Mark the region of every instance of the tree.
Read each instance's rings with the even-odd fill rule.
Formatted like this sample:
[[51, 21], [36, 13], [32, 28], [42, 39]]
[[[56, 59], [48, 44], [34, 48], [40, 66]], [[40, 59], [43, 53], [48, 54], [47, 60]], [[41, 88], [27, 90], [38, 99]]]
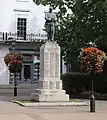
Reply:
[[62, 52], [65, 57], [67, 62], [71, 65], [72, 57], [79, 56], [75, 53], [82, 47], [86, 46], [87, 43], [91, 41], [96, 43], [100, 48], [101, 44], [102, 46], [107, 45], [106, 38], [107, 40], [107, 4], [106, 0], [34, 0], [35, 3], [39, 5], [39, 4], [48, 5], [52, 6], [52, 7], [58, 11], [57, 16], [58, 20], [57, 18], [56, 36], [56, 39], [61, 47], [62, 48]]
[[[73, 23], [72, 20], [74, 19], [71, 13], [68, 13], [68, 9], [67, 11], [68, 8], [70, 12], [72, 9], [72, 5], [73, 7], [74, 1], [72, 0], [72, 1], [70, 0], [63, 2], [63, 0], [53, 0], [55, 1], [47, 0], [34, 0], [34, 1], [37, 5], [41, 4], [45, 5], [49, 5], [53, 7], [54, 9], [57, 8], [57, 19], [56, 34], [55, 38], [61, 47], [62, 48], [62, 52], [61, 52], [63, 56], [65, 56], [67, 62], [69, 63], [71, 60], [71, 55], [74, 55], [70, 53], [74, 53], [74, 52], [76, 45], [76, 41], [74, 46], [74, 39], [71, 39], [73, 34], [74, 21]], [[72, 45], [72, 49], [71, 51], [71, 47]]]
[[96, 41], [94, 42], [99, 43], [99, 41], [104, 40], [106, 37], [107, 39], [107, 4], [106, 0], [90, 0], [86, 1], [80, 0], [79, 2], [74, 5], [74, 10], [73, 8], [76, 18], [78, 21], [76, 25], [78, 28], [79, 26], [80, 33], [83, 41], [87, 41], [86, 40], [89, 42], [90, 41]]

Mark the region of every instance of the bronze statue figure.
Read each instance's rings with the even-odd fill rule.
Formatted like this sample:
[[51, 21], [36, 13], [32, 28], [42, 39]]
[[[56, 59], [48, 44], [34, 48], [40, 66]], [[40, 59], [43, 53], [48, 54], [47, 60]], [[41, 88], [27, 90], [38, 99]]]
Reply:
[[52, 13], [52, 8], [49, 8], [49, 12], [45, 12], [45, 21], [46, 19], [45, 25], [45, 29], [47, 33], [48, 39], [50, 41], [54, 41], [54, 35], [55, 29], [56, 15], [53, 11]]

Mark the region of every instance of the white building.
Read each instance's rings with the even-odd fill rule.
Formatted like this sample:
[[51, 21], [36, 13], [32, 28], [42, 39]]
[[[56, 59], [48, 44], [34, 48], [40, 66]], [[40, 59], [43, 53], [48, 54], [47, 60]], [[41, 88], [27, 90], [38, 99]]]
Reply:
[[[37, 6], [32, 0], [0, 0], [0, 41], [0, 61], [1, 59], [0, 66], [0, 84], [9, 84], [12, 79], [10, 79], [11, 77], [11, 75], [8, 70], [4, 62], [4, 57], [8, 52], [12, 51], [12, 47], [10, 43], [6, 44], [5, 40], [6, 42], [11, 37], [15, 39], [16, 39], [17, 43], [15, 47], [15, 51], [19, 52], [20, 51], [23, 53], [24, 57], [24, 66], [21, 73], [19, 74], [20, 82], [26, 81], [25, 78], [26, 74], [29, 76], [27, 76], [31, 83], [32, 81], [33, 83], [34, 71], [34, 61], [36, 61], [36, 55], [37, 55], [32, 46], [31, 41], [31, 40], [38, 41], [45, 41], [47, 38], [46, 32], [44, 30], [43, 32], [45, 20], [44, 17], [45, 16], [44, 12], [47, 11], [48, 11], [48, 7], [43, 6], [41, 5]], [[28, 73], [29, 71], [29, 75]]]
[[25, 19], [26, 17], [27, 29], [27, 33], [31, 33], [31, 32], [35, 33], [42, 32], [42, 28], [43, 30], [45, 20], [44, 19], [44, 11], [47, 11], [48, 9], [48, 8], [41, 5], [39, 6], [35, 5], [32, 0], [0, 0], [0, 13], [1, 17], [0, 22], [0, 31], [3, 32], [17, 32], [17, 22], [18, 18], [23, 18]]
[[[46, 35], [45, 31], [41, 30], [44, 28], [44, 21], [45, 23], [44, 16], [44, 11], [47, 11], [48, 9], [48, 8], [41, 5], [42, 6], [38, 6], [31, 0], [0, 0], [0, 17], [1, 15], [0, 24], [0, 61], [1, 59], [0, 66], [0, 84], [9, 84], [10, 78], [10, 74], [8, 70], [8, 69], [4, 63], [4, 58], [5, 54], [11, 51], [11, 44], [6, 45], [5, 41], [9, 39], [8, 38], [12, 36], [13, 38], [17, 40], [16, 49], [16, 51], [21, 51], [24, 55], [25, 60], [24, 63], [24, 67], [20, 76], [21, 80], [24, 80], [24, 75], [26, 71], [26, 70], [30, 72], [29, 75], [29, 79], [33, 79], [33, 63], [35, 59], [35, 54], [33, 50], [32, 49], [32, 45], [28, 41], [32, 39], [35, 40], [39, 39], [40, 40], [46, 40]], [[31, 34], [28, 36], [26, 36], [26, 34]], [[22, 42], [17, 42], [20, 41]], [[16, 34], [17, 32], [17, 36]], [[18, 39], [17, 37], [18, 35]]]

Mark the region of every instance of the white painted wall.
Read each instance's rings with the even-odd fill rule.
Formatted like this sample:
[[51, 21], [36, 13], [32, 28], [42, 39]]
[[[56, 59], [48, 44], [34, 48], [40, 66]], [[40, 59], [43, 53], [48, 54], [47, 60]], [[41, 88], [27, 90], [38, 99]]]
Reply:
[[[17, 23], [17, 19], [18, 17], [22, 17], [27, 18], [28, 22], [27, 20], [27, 33], [43, 33], [47, 34], [42, 30], [44, 27], [45, 20], [44, 17], [44, 11], [48, 11], [48, 8], [43, 6], [37, 6], [34, 2], [33, 4], [32, 0], [20, 0], [20, 1], [24, 1], [22, 2], [18, 2], [19, 0], [4, 0], [0, 0], [0, 32], [9, 32], [16, 33], [17, 24], [15, 23]], [[0, 44], [0, 62], [1, 60], [0, 65], [0, 85], [5, 84], [9, 84], [9, 73], [8, 69], [5, 64], [4, 61], [4, 57], [8, 51], [8, 47], [4, 46], [5, 45]], [[19, 12], [14, 10], [18, 10], [31, 11], [29, 12]]]
[[[15, 23], [17, 23], [17, 19], [18, 17], [22, 17], [27, 18], [28, 22], [27, 20], [27, 31], [28, 35], [30, 33], [36, 33], [34, 34], [40, 33], [47, 34], [42, 30], [44, 27], [45, 20], [44, 18], [45, 16], [44, 11], [48, 11], [48, 7], [43, 6], [41, 5], [37, 6], [32, 0], [0, 0], [0, 32], [9, 32], [16, 33], [17, 24]], [[4, 55], [8, 52], [8, 48], [7, 48], [4, 46], [0, 45], [1, 50], [0, 51], [0, 62], [1, 60], [0, 65], [0, 84], [9, 84], [9, 72], [5, 64], [4, 63]], [[19, 12], [14, 10], [18, 10], [31, 11], [29, 12]], [[34, 63], [35, 62], [38, 61], [35, 57]], [[17, 2], [19, 1], [24, 1], [22, 2]]]
[[[43, 5], [38, 6], [34, 3], [33, 2], [32, 0], [0, 0], [0, 32], [11, 32], [15, 33], [16, 31], [16, 24], [17, 20], [16, 22], [17, 17], [24, 17], [28, 19], [27, 29], [27, 33], [39, 33], [39, 32], [43, 33], [45, 32], [41, 30], [44, 28], [45, 19], [44, 18], [44, 11], [48, 11], [48, 7], [41, 6]], [[17, 12], [13, 10], [30, 10], [30, 12]], [[26, 1], [24, 2], [17, 2], [19, 1]]]
[[8, 53], [9, 49], [8, 51], [8, 46], [5, 46], [0, 44], [0, 85], [5, 85], [9, 84], [9, 71], [7, 67], [4, 62], [4, 56]]

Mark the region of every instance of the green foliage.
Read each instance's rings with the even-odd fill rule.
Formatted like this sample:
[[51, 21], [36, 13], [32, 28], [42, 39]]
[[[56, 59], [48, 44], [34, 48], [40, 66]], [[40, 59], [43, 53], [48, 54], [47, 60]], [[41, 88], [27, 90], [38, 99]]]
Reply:
[[105, 63], [107, 60], [107, 56], [105, 56], [104, 59]]
[[83, 2], [83, 0], [80, 0], [82, 1], [78, 4], [77, 2], [74, 7], [74, 12], [78, 21], [76, 25], [78, 27], [79, 27], [80, 32], [82, 39], [82, 40], [87, 41], [96, 41], [96, 42], [104, 38], [104, 37], [107, 33], [107, 20], [106, 22], [107, 16], [107, 5], [106, 0], [95, 0], [91, 1]]
[[63, 90], [64, 88], [69, 95], [70, 95], [74, 94], [72, 95], [76, 94], [74, 95], [82, 93], [84, 90], [85, 89], [86, 90], [90, 88], [88, 88], [89, 86], [89, 80], [85, 80], [86, 76], [79, 73], [70, 73], [62, 75], [61, 80], [62, 78], [63, 84]]
[[[70, 73], [62, 75], [61, 80], [62, 78], [63, 84], [63, 89], [67, 90], [66, 91], [70, 96], [75, 95], [80, 95], [85, 92], [87, 91], [87, 92], [91, 91], [91, 79], [92, 79], [89, 75], [77, 73]], [[103, 74], [96, 76], [94, 76], [94, 92], [103, 93], [107, 93], [107, 85], [106, 74], [103, 73]]]
[[56, 38], [55, 38], [61, 47], [62, 49], [62, 55], [65, 56], [67, 62], [70, 63], [72, 58], [72, 56], [78, 56], [77, 54], [80, 48], [86, 46], [87, 43], [91, 41], [96, 43], [98, 46], [99, 47], [105, 45], [107, 45], [107, 4], [106, 0], [34, 0], [35, 3], [39, 5], [39, 4], [48, 5], [52, 6], [54, 9], [57, 8], [57, 18], [56, 34]]

